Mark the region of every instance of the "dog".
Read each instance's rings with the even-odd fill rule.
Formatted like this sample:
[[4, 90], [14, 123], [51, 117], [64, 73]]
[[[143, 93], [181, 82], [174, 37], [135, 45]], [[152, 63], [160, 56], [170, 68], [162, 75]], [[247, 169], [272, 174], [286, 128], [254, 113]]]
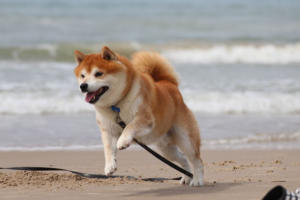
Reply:
[[[74, 71], [78, 81], [81, 92], [86, 94], [85, 101], [94, 105], [96, 112], [96, 120], [101, 132], [104, 147], [105, 165], [104, 171], [107, 176], [111, 175], [117, 170], [116, 157], [116, 151], [125, 149], [131, 145], [134, 139], [142, 143], [155, 145], [162, 154], [170, 160], [177, 162], [185, 169], [189, 171], [192, 170], [193, 178], [183, 175], [180, 181], [181, 184], [188, 184], [191, 186], [199, 186], [203, 185], [203, 163], [200, 156], [200, 135], [198, 125], [193, 114], [186, 105], [178, 88], [179, 82], [176, 73], [167, 61], [157, 53], [153, 52], [138, 52], [133, 55], [131, 60], [117, 54], [104, 45], [100, 53], [90, 54], [86, 55], [78, 50], [74, 51], [76, 63], [78, 64]], [[118, 114], [111, 109], [112, 105], [120, 109], [119, 116], [127, 125], [123, 130], [116, 121]]]

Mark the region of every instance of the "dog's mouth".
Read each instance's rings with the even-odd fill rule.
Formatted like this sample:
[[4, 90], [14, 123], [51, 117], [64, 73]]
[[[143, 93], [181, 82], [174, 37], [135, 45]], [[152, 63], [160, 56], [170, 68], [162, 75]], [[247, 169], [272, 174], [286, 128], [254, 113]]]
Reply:
[[94, 92], [88, 92], [86, 95], [86, 99], [85, 97], [86, 102], [93, 104], [95, 104], [99, 99], [109, 88], [108, 86], [104, 86], [100, 88], [96, 91]]

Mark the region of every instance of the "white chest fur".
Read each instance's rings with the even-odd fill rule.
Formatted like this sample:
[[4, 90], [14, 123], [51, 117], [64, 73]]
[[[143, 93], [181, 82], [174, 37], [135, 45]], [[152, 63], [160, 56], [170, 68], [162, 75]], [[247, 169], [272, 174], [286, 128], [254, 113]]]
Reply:
[[111, 108], [96, 108], [96, 116], [97, 122], [100, 126], [101, 131], [104, 131], [117, 136], [121, 133], [122, 129], [120, 127], [116, 122], [117, 113], [111, 110]]
[[[122, 120], [123, 121], [127, 124], [128, 124], [133, 120], [137, 113], [138, 109], [142, 102], [142, 97], [140, 93], [140, 88], [139, 79], [135, 79], [137, 80], [134, 80], [133, 84], [130, 90], [126, 95], [125, 98], [120, 101], [116, 106], [120, 108], [120, 112], [119, 114]], [[116, 122], [116, 118], [118, 113], [112, 110], [111, 107], [100, 107], [102, 108], [95, 107], [96, 109], [96, 115], [97, 121], [99, 121], [102, 127], [108, 131], [109, 131], [115, 127], [116, 125], [119, 126]]]
[[117, 105], [120, 109], [121, 110], [120, 115], [121, 119], [127, 124], [131, 122], [134, 118], [142, 102], [142, 97], [140, 93], [140, 86], [139, 81], [138, 79], [134, 81], [132, 87], [129, 92], [123, 100]]

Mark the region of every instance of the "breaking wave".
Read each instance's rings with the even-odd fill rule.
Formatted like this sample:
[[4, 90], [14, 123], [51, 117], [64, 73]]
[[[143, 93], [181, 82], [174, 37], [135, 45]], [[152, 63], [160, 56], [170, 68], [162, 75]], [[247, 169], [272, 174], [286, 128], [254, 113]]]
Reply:
[[199, 92], [195, 95], [189, 95], [185, 98], [188, 105], [193, 111], [218, 114], [221, 113], [235, 114], [258, 113], [272, 113], [289, 114], [293, 114], [300, 113], [300, 93], [274, 93], [252, 92], [233, 92], [229, 93], [217, 92]]
[[191, 63], [195, 64], [199, 63], [203, 64], [216, 63], [245, 63], [268, 64], [275, 64], [300, 63], [300, 42], [295, 44], [277, 45], [270, 44], [262, 45], [247, 44], [243, 45], [239, 44], [231, 45], [215, 45], [206, 47], [189, 49], [179, 49], [167, 50], [163, 51], [163, 55], [167, 58], [176, 63]]
[[[202, 92], [204, 93], [197, 92], [197, 94], [192, 96], [186, 95], [183, 92], [186, 102], [191, 109], [196, 112], [219, 114], [225, 113], [230, 114], [264, 113], [269, 114], [295, 114], [300, 113], [300, 93], [294, 94], [288, 94], [278, 93], [271, 94], [255, 92], [247, 92], [243, 93], [239, 92], [232, 93], [212, 92]], [[85, 102], [83, 97], [77, 92], [67, 94], [61, 93], [62, 94], [52, 93], [47, 94], [43, 93], [17, 94], [18, 93], [10, 94], [0, 93], [1, 104], [0, 105], [0, 114], [40, 114], [63, 113], [73, 113], [88, 112], [93, 110], [93, 107]]]
[[13, 151], [29, 152], [36, 151], [83, 151], [81, 150], [88, 151], [99, 150], [103, 149], [103, 145], [71, 145], [69, 146], [48, 146], [30, 147], [0, 147], [0, 151], [4, 152]]
[[262, 134], [248, 135], [244, 137], [231, 138], [221, 139], [209, 140], [205, 140], [202, 142], [205, 149], [239, 149], [243, 148], [254, 149], [260, 148], [261, 149], [299, 149], [300, 147], [299, 143], [300, 141], [300, 132], [296, 132], [292, 133], [288, 133], [270, 134]]
[[[278, 45], [274, 44], [237, 43], [227, 44], [216, 43], [214, 44], [194, 44], [196, 45], [187, 44], [182, 46], [174, 44], [157, 45], [141, 44], [137, 42], [130, 42], [126, 43], [117, 43], [107, 44], [115, 51], [122, 55], [129, 56], [134, 52], [140, 50], [148, 50], [160, 52], [168, 59], [172, 62], [177, 63], [209, 64], [210, 63], [245, 63], [268, 64], [275, 64], [300, 63], [300, 42], [296, 43]], [[73, 61], [74, 59], [73, 53], [75, 49], [79, 49], [86, 53], [91, 52], [98, 52], [104, 44], [41, 44], [34, 46], [12, 47], [0, 47], [0, 59], [5, 60], [34, 60], [45, 61], [49, 60], [60, 61]]]
[[213, 145], [236, 144], [244, 144], [259, 143], [263, 143], [282, 142], [288, 142], [300, 140], [300, 132], [294, 132], [296, 133], [285, 134], [287, 133], [271, 134], [261, 134], [249, 135], [245, 137], [235, 138], [223, 139], [211, 140], [207, 140], [202, 143], [209, 145]]
[[75, 44], [70, 43], [46, 44], [41, 44], [30, 46], [14, 46], [0, 47], [0, 60], [28, 61], [61, 61], [66, 62], [64, 61], [70, 62], [74, 61], [74, 50], [78, 49], [86, 53], [100, 52], [102, 46], [108, 45], [115, 51], [122, 55], [129, 56], [135, 51], [143, 47], [139, 43], [135, 42], [130, 42], [122, 44], [124, 43], [113, 44], [115, 43], [107, 44], [79, 44], [75, 43]]
[[[73, 74], [75, 63], [49, 62], [30, 62], [8, 61], [0, 61], [1, 70], [0, 77], [0, 114], [9, 114], [13, 115], [26, 114], [76, 113], [93, 111], [93, 106], [84, 102], [84, 98], [80, 93], [76, 79]], [[268, 113], [291, 114], [300, 113], [300, 100], [299, 81], [291, 79], [273, 80], [266, 79], [264, 81], [232, 82], [229, 88], [227, 86], [207, 88], [200, 86], [197, 88], [198, 81], [192, 87], [189, 85], [183, 85], [182, 92], [184, 98], [189, 107], [194, 111], [199, 112], [218, 114], [219, 113], [239, 114], [252, 113]]]
[[91, 105], [85, 103], [82, 97], [73, 95], [74, 96], [67, 96], [67, 97], [59, 95], [44, 96], [32, 95], [33, 94], [25, 95], [27, 94], [19, 95], [13, 95], [9, 96], [0, 94], [1, 101], [0, 108], [0, 114], [11, 114], [15, 115], [26, 114], [42, 114], [65, 113], [65, 114], [72, 113], [76, 113], [90, 111], [93, 109]]
[[[239, 149], [300, 149], [299, 141], [300, 143], [300, 132], [296, 132], [287, 134], [286, 133], [274, 134], [260, 134], [250, 135], [243, 137], [229, 138], [225, 139], [203, 140], [202, 143], [202, 149], [226, 149], [230, 150]], [[47, 146], [25, 147], [18, 146], [14, 147], [13, 146], [9, 147], [0, 147], [0, 152], [15, 151], [27, 152], [38, 151], [89, 151], [102, 150], [104, 145], [68, 145], [66, 146]], [[138, 146], [134, 145], [129, 150], [142, 150]]]

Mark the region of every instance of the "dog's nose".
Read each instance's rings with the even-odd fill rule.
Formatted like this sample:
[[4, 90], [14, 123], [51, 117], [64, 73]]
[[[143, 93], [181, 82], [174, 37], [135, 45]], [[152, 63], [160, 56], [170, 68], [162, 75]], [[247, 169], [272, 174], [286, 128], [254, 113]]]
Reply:
[[87, 92], [88, 86], [88, 84], [86, 83], [82, 83], [80, 86], [81, 91], [83, 92]]

